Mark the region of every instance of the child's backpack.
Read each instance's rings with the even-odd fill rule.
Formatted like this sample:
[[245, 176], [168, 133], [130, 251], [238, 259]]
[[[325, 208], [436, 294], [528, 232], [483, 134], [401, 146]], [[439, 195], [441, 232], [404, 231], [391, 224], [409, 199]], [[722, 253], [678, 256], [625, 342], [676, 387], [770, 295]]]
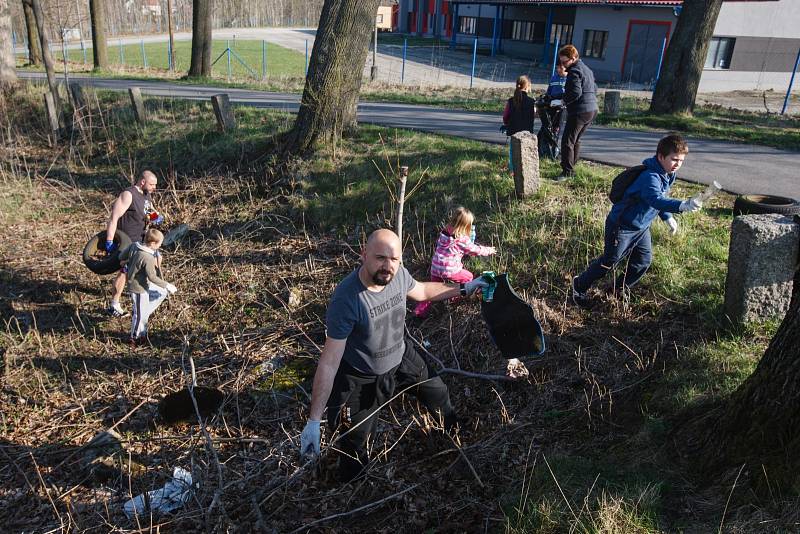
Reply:
[[636, 165], [636, 166], [628, 168], [619, 174], [613, 179], [610, 192], [609, 190], [608, 197], [612, 203], [616, 203], [622, 200], [626, 190], [639, 176], [646, 169], [646, 165]]

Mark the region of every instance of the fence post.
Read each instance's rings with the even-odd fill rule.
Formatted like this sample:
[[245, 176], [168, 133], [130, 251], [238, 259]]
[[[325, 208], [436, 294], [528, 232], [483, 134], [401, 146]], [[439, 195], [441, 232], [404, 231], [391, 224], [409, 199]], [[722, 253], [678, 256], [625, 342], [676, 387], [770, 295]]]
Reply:
[[81, 39], [80, 44], [82, 52], [83, 60], [83, 65], [87, 64], [87, 56], [85, 44], [82, 38]]
[[474, 88], [473, 87], [473, 81], [475, 73], [476, 60], [477, 50], [478, 38], [476, 37], [474, 41], [473, 51], [472, 64], [470, 80], [470, 89]]
[[148, 64], [144, 44], [143, 38], [140, 42], [142, 59], [143, 63], [143, 67], [146, 69], [148, 68]]
[[118, 42], [119, 50], [120, 63], [124, 66], [125, 62], [124, 61], [124, 53], [122, 43], [120, 38]]
[[226, 41], [226, 45], [227, 65], [227, 73], [228, 81], [230, 81], [232, 75], [231, 56], [230, 41]]
[[401, 84], [404, 83], [404, 74], [406, 61], [407, 49], [407, 38], [404, 38], [403, 51], [402, 57], [401, 78]]
[[308, 41], [306, 38], [305, 43], [305, 74], [307, 77], [308, 69]]
[[172, 44], [169, 40], [167, 43], [168, 63], [168, 70], [173, 72], [174, 68], [173, 62], [172, 60], [173, 56], [172, 49]]
[[551, 79], [553, 75], [554, 77], [556, 65], [558, 57], [558, 53], [560, 41], [560, 37], [556, 37], [555, 46], [553, 57], [553, 61], [551, 73]]
[[665, 36], [663, 40], [662, 46], [659, 59], [653, 90], [655, 90], [655, 86], [656, 86], [660, 77], [660, 73], [662, 65], [667, 42], [667, 37]]
[[793, 84], [798, 67], [798, 64], [800, 64], [800, 51], [799, 49], [794, 66], [785, 98], [781, 113], [781, 115], [785, 114], [786, 110], [787, 110]]
[[262, 40], [262, 60], [261, 79], [264, 80], [266, 79], [267, 65], [267, 45], [266, 40]]

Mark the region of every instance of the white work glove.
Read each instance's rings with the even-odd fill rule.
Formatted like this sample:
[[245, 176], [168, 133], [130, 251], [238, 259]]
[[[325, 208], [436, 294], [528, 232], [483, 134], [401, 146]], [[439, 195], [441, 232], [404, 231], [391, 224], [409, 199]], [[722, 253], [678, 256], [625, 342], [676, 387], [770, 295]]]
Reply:
[[669, 228], [670, 234], [671, 235], [673, 236], [677, 234], [678, 230], [678, 224], [675, 218], [673, 217], [669, 217], [669, 218], [665, 220], [665, 222]]
[[473, 294], [478, 290], [487, 287], [489, 287], [489, 283], [482, 279], [481, 276], [466, 283], [464, 287], [467, 297]]
[[308, 455], [318, 456], [320, 453], [320, 421], [309, 420], [301, 434], [301, 438], [300, 453], [301, 457]]
[[169, 294], [173, 294], [177, 292], [177, 288], [173, 284], [169, 283], [166, 284], [166, 289]]
[[681, 202], [679, 209], [682, 212], [691, 212], [696, 211], [702, 208], [703, 202], [695, 198], [691, 198], [691, 199]]

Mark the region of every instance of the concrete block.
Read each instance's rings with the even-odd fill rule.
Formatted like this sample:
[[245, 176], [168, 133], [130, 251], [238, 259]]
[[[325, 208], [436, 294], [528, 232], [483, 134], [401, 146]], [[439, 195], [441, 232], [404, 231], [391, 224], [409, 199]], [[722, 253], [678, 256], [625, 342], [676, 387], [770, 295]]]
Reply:
[[617, 117], [619, 114], [621, 106], [621, 95], [619, 91], [606, 91], [604, 95], [604, 115], [611, 117]]
[[146, 120], [146, 113], [142, 97], [140, 88], [136, 87], [131, 87], [129, 90], [129, 95], [135, 119], [139, 124], [144, 124]]
[[725, 293], [724, 311], [731, 320], [738, 323], [782, 317], [788, 311], [791, 300], [794, 279], [797, 268], [800, 251], [800, 225], [789, 216], [774, 214], [762, 215], [746, 215], [735, 217], [732, 225]]
[[521, 131], [511, 136], [512, 158], [516, 193], [519, 198], [524, 198], [533, 194], [538, 188], [541, 182], [540, 175], [538, 147], [537, 136], [528, 131]]
[[226, 94], [213, 95], [211, 99], [219, 130], [223, 132], [232, 130], [236, 128], [235, 120], [230, 103], [229, 96]]

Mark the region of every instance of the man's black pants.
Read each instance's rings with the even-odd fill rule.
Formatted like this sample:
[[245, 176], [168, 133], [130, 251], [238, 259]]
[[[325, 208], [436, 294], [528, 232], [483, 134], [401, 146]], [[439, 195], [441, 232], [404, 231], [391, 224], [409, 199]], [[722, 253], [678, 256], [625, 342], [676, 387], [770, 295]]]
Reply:
[[574, 167], [579, 158], [580, 144], [580, 139], [597, 114], [596, 110], [595, 111], [568, 115], [562, 137], [561, 160], [561, 165], [563, 174], [569, 176], [573, 175], [575, 171]]
[[[404, 355], [399, 365], [383, 375], [366, 375], [356, 370], [343, 360], [336, 375], [328, 405], [328, 423], [331, 430], [339, 427], [340, 435], [347, 433], [333, 446], [340, 451], [340, 477], [347, 481], [358, 475], [369, 460], [367, 450], [367, 441], [373, 433], [377, 424], [379, 407], [389, 400], [395, 393], [415, 384], [420, 384], [406, 391], [412, 394], [433, 414], [442, 413], [446, 428], [456, 423], [455, 412], [450, 401], [448, 389], [440, 377], [426, 363], [414, 348], [412, 340], [406, 338]], [[349, 416], [342, 417], [342, 412], [349, 412]]]

